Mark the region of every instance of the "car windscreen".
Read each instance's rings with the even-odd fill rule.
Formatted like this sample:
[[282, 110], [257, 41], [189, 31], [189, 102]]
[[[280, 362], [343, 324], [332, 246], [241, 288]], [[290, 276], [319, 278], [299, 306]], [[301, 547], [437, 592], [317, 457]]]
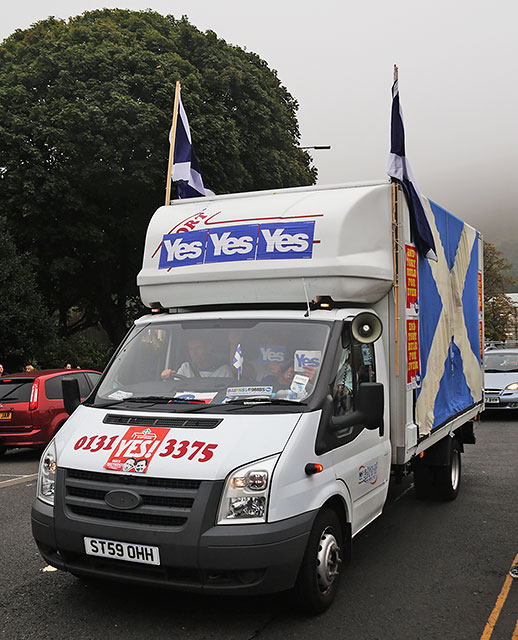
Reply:
[[5, 379], [0, 378], [0, 402], [11, 402], [16, 403], [29, 402], [32, 388], [33, 379], [24, 378], [20, 379], [11, 378]]
[[518, 372], [518, 353], [504, 353], [500, 352], [498, 353], [486, 353], [484, 357], [484, 368], [486, 372], [494, 373]]
[[136, 402], [148, 400], [152, 402], [222, 404], [250, 398], [261, 398], [267, 401], [303, 401], [314, 391], [320, 371], [320, 366], [330, 333], [331, 323], [303, 320], [216, 320], [175, 321], [136, 326], [111, 364], [97, 392], [96, 405], [110, 400]]

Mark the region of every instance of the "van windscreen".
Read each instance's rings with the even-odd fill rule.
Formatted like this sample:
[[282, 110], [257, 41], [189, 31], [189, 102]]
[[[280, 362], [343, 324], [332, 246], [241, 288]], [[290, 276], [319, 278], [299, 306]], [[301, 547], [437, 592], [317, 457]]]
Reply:
[[97, 392], [100, 401], [113, 400], [132, 402], [147, 400], [172, 404], [191, 402], [210, 404], [223, 404], [253, 396], [279, 402], [284, 400], [303, 401], [313, 392], [320, 372], [320, 366], [330, 332], [330, 323], [297, 319], [267, 318], [253, 320], [246, 318], [157, 322], [135, 327], [109, 368]]

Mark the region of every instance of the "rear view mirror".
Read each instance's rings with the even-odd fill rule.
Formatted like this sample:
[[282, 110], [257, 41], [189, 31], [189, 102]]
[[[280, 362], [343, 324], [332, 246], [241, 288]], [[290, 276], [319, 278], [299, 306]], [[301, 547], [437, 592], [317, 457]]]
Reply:
[[79, 387], [79, 384], [77, 378], [70, 376], [66, 376], [62, 381], [62, 388], [65, 412], [66, 411], [70, 416], [81, 402]]

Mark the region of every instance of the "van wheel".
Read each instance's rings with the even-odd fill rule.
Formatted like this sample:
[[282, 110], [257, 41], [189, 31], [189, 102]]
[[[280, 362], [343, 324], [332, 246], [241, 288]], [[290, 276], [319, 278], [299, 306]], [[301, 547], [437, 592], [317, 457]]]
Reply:
[[414, 468], [414, 484], [417, 497], [421, 499], [437, 499], [445, 501], [451, 501], [455, 499], [459, 493], [461, 478], [461, 455], [459, 443], [455, 438], [449, 438], [447, 445], [448, 449], [446, 453], [447, 464], [443, 465], [429, 465], [419, 461]]
[[434, 497], [434, 477], [433, 468], [421, 463], [414, 467], [414, 486], [416, 494], [419, 499], [426, 499]]
[[461, 480], [461, 455], [459, 445], [456, 439], [452, 439], [451, 442], [449, 461], [447, 466], [435, 467], [435, 483], [438, 497], [442, 500], [447, 501], [453, 501], [457, 496], [459, 491]]
[[316, 519], [310, 535], [295, 587], [295, 591], [299, 602], [307, 613], [318, 614], [326, 610], [331, 604], [336, 594], [340, 581], [343, 557], [343, 534], [341, 524], [335, 511], [325, 507], [318, 515]]

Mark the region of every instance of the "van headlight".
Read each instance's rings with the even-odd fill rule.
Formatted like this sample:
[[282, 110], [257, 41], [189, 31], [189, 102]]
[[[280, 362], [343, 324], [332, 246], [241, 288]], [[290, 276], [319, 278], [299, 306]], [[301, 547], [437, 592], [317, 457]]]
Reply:
[[54, 505], [55, 481], [57, 469], [57, 461], [55, 445], [53, 439], [45, 450], [40, 460], [38, 476], [37, 493], [37, 498], [50, 505]]
[[269, 495], [273, 472], [280, 454], [278, 454], [241, 467], [232, 472], [226, 481], [218, 513], [217, 524], [227, 524], [262, 523], [266, 522]]

